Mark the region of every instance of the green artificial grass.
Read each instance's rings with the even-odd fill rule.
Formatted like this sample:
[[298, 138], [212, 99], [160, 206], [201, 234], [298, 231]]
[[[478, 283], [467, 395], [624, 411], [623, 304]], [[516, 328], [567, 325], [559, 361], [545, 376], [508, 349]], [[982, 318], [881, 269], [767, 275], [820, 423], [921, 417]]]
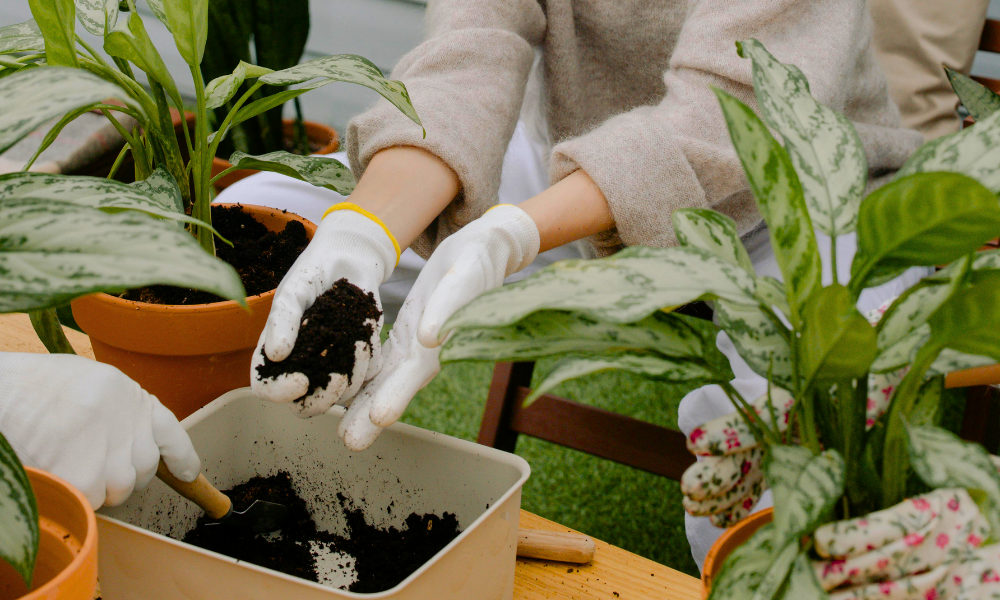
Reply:
[[[529, 462], [533, 471], [524, 489], [522, 508], [691, 575], [699, 576], [685, 535], [679, 485], [674, 481], [526, 436], [520, 436], [516, 452]], [[476, 440], [492, 373], [493, 363], [464, 362], [446, 365], [441, 372], [411, 403], [402, 420], [414, 425], [470, 440]], [[624, 373], [608, 373], [591, 376], [556, 388], [554, 394], [661, 425], [676, 428], [678, 402], [692, 387], [657, 383]], [[552, 361], [540, 361], [535, 372], [536, 381], [552, 366]]]

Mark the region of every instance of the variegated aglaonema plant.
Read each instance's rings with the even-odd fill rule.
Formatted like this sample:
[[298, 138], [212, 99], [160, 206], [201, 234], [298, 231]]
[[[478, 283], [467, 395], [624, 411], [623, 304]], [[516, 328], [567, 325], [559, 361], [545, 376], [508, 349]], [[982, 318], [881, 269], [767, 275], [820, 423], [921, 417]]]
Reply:
[[[760, 115], [729, 94], [716, 90], [734, 145], [768, 230], [784, 282], [756, 275], [731, 219], [709, 209], [676, 210], [673, 220], [679, 248], [629, 248], [607, 259], [564, 261], [480, 297], [455, 314], [445, 328], [453, 332], [442, 351], [442, 360], [528, 360], [565, 355], [534, 391], [528, 402], [566, 380], [616, 368], [663, 381], [722, 385], [763, 450], [765, 477], [775, 496], [774, 520], [729, 558], [712, 588], [712, 598], [799, 598], [824, 596], [810, 566], [810, 534], [821, 524], [893, 506], [921, 488], [970, 487], [1000, 540], [1000, 478], [984, 450], [938, 427], [944, 373], [1000, 361], [1000, 251], [975, 252], [1000, 231], [1000, 112], [981, 118], [973, 128], [922, 146], [889, 183], [865, 197], [869, 173], [860, 139], [848, 118], [814, 100], [802, 71], [779, 62], [752, 39], [739, 44], [740, 55], [750, 59]], [[727, 332], [739, 353], [755, 372], [792, 394], [795, 402], [787, 429], [779, 431], [776, 417], [762, 418], [729, 386], [734, 374], [714, 343], [719, 328]], [[855, 307], [861, 291], [894, 278], [910, 267], [947, 265], [899, 296], [874, 327]], [[856, 231], [858, 247], [848, 284], [823, 285], [815, 230], [828, 235], [834, 248], [838, 237]], [[866, 430], [866, 406], [868, 374], [895, 372], [908, 367], [886, 411]], [[695, 300], [712, 301], [718, 326], [670, 311]], [[768, 130], [781, 135], [783, 147]]]
[[[38, 311], [32, 320], [49, 349], [69, 349], [49, 306], [11, 301], [7, 292], [39, 294], [65, 301], [78, 294], [140, 286], [155, 282], [198, 287], [205, 282], [186, 280], [203, 260], [172, 250], [135, 229], [130, 245], [99, 243], [118, 221], [141, 218], [133, 215], [114, 215], [136, 199], [148, 215], [182, 221], [210, 257], [215, 255], [215, 242], [211, 219], [212, 183], [229, 172], [211, 175], [212, 160], [219, 145], [233, 127], [308, 91], [336, 82], [356, 83], [376, 91], [419, 125], [419, 120], [402, 82], [386, 79], [373, 63], [356, 55], [327, 56], [278, 71], [241, 62], [232, 73], [204, 84], [200, 68], [207, 42], [209, 0], [147, 0], [150, 10], [170, 31], [179, 54], [189, 66], [195, 89], [195, 128], [178, 139], [169, 110], [185, 111], [184, 101], [132, 0], [28, 0], [34, 20], [0, 28], [0, 154], [45, 123], [58, 119], [24, 168], [25, 172], [66, 126], [85, 112], [100, 110], [127, 141], [112, 169], [112, 177], [129, 152], [134, 160], [136, 182], [153, 178], [170, 202], [150, 196], [144, 188], [115, 187], [101, 180], [21, 173], [0, 180], [0, 221], [4, 237], [46, 255], [46, 262], [32, 264], [30, 276], [0, 267], [0, 311]], [[346, 194], [353, 189], [354, 179], [348, 167], [331, 158], [298, 156], [281, 151], [256, 157], [237, 152], [230, 159], [234, 167], [274, 171]], [[228, 278], [228, 288], [220, 282], [203, 288], [227, 298], [243, 298], [243, 288]], [[85, 30], [100, 38], [111, 63], [75, 32], [77, 18]], [[215, 132], [210, 132], [208, 111], [231, 103], [231, 109]], [[28, 209], [22, 200], [23, 192], [37, 200], [41, 188], [55, 203], [36, 202]], [[155, 269], [148, 270], [148, 263], [129, 263], [128, 257], [160, 258]], [[32, 228], [30, 219], [43, 219], [49, 210], [49, 229]], [[264, 86], [276, 86], [284, 91], [257, 98], [256, 92]], [[51, 242], [59, 227], [73, 231], [55, 244]], [[135, 127], [127, 128], [115, 114], [130, 116]], [[106, 286], [98, 280], [115, 269], [113, 281]], [[105, 214], [98, 217], [82, 208], [100, 208]], [[159, 209], [145, 210], [154, 200]]]

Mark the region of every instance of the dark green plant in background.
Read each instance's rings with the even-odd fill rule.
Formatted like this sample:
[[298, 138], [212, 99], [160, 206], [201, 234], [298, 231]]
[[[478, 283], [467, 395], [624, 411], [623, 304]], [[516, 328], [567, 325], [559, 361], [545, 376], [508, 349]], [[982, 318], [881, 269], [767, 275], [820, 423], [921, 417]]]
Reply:
[[[277, 71], [297, 65], [303, 56], [310, 27], [308, 0], [212, 0], [208, 7], [208, 40], [200, 71], [207, 82], [233, 72], [241, 61]], [[230, 130], [229, 137], [221, 142], [217, 151], [219, 157], [228, 157], [237, 150], [252, 155], [288, 149], [284, 147], [282, 119], [282, 104], [235, 126]], [[308, 142], [305, 138], [300, 107], [296, 98], [296, 131], [294, 151], [299, 154], [309, 154]], [[222, 123], [238, 97], [248, 90], [251, 83], [244, 83], [235, 97], [222, 106], [213, 110], [216, 124]], [[257, 90], [251, 97], [253, 102], [286, 90], [286, 87], [268, 86]]]

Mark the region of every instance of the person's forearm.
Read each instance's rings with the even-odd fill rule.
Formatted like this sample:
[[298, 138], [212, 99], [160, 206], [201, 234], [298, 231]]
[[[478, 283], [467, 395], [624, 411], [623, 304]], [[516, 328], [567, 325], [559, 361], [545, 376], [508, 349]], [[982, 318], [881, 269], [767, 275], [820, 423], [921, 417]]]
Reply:
[[578, 170], [546, 190], [519, 205], [534, 221], [539, 230], [540, 238], [539, 253], [579, 239], [611, 229], [615, 226], [614, 218], [605, 196], [589, 176], [582, 170]]
[[419, 148], [406, 146], [389, 148], [375, 154], [349, 200], [378, 217], [393, 234], [401, 248], [407, 248], [456, 196], [460, 186], [458, 177], [442, 160], [430, 153]]

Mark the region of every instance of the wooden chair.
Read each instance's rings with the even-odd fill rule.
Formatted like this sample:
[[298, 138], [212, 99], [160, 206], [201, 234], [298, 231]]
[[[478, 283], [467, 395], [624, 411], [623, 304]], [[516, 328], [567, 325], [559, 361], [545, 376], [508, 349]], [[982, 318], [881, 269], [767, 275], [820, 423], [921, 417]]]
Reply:
[[[985, 52], [996, 53], [1000, 53], [1000, 21], [997, 20], [987, 19], [985, 23], [980, 43], [979, 50]], [[995, 92], [1000, 93], [1000, 80], [978, 76], [972, 76], [973, 79]], [[973, 121], [971, 117], [967, 117], [965, 121], [965, 127], [972, 126]]]

